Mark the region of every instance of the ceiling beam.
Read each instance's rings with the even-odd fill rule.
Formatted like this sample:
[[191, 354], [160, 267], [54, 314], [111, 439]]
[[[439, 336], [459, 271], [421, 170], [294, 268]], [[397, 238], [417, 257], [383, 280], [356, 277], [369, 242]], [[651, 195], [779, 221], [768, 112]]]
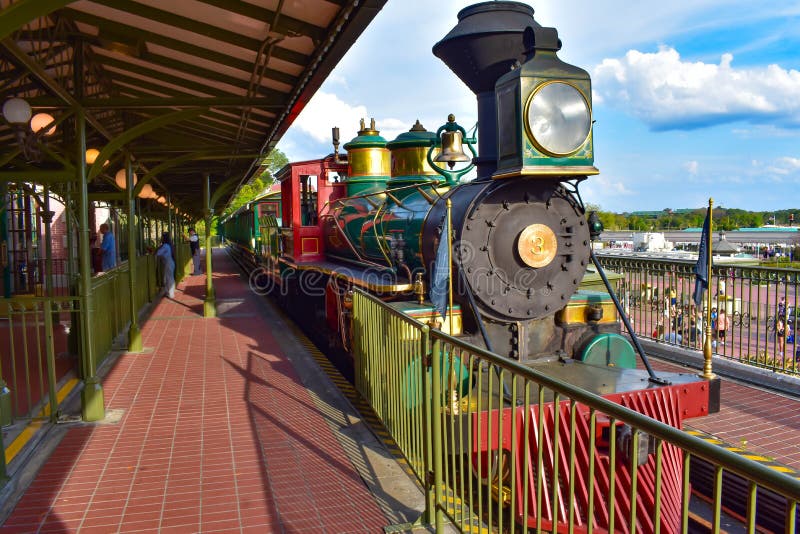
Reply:
[[[226, 76], [217, 72], [161, 55], [146, 51], [142, 56], [143, 60], [162, 66], [178, 70], [192, 72], [198, 76], [205, 77], [211, 77], [216, 76], [219, 80], [231, 79], [240, 80], [240, 78], [230, 76]], [[291, 74], [281, 71], [269, 68], [264, 68], [262, 73], [264, 78], [292, 86], [297, 83], [298, 78]]]
[[[13, 58], [20, 63], [51, 92], [55, 94], [72, 107], [79, 108], [80, 105], [70, 92], [52, 79], [38, 63], [26, 53], [11, 39], [5, 38], [0, 42]], [[87, 122], [96, 130], [108, 139], [113, 138], [113, 134], [106, 129], [94, 116], [87, 113], [86, 118]]]
[[[121, 96], [108, 98], [84, 98], [79, 101], [80, 105], [86, 110], [137, 109], [154, 109], [188, 107], [229, 108], [237, 108], [252, 107], [264, 110], [271, 109], [283, 109], [283, 105], [275, 103], [273, 98], [252, 98], [231, 96], [209, 97], [185, 96], [163, 97], [127, 97]], [[43, 96], [41, 97], [25, 98], [33, 108], [67, 109], [71, 107], [58, 98]]]
[[[149, 78], [151, 82], [160, 81], [202, 93], [215, 96], [227, 96], [231, 94], [231, 90], [220, 89], [193, 79], [181, 77], [137, 64], [106, 56], [95, 56], [104, 68], [109, 67], [137, 74]], [[286, 99], [286, 95], [278, 91], [260, 86], [256, 92], [261, 96], [272, 98], [274, 103], [280, 103]], [[248, 84], [242, 81], [236, 87], [242, 90], [242, 97], [247, 92]], [[106, 70], [112, 79], [118, 74], [112, 70]]]
[[202, 113], [204, 109], [190, 109], [176, 112], [154, 118], [130, 128], [121, 135], [111, 140], [100, 152], [95, 162], [90, 168], [88, 175], [89, 182], [103, 170], [102, 164], [115, 152], [120, 149], [127, 143], [136, 138], [141, 136], [150, 131], [174, 124], [194, 117]]
[[36, 0], [19, 0], [0, 10], [0, 40], [7, 38], [15, 31], [34, 20], [47, 15], [53, 12], [72, 2], [74, 0], [50, 0], [46, 1]]
[[[202, 2], [222, 9], [229, 12], [233, 12], [258, 21], [263, 21], [269, 23], [270, 27], [270, 32], [286, 35], [301, 35], [308, 36], [316, 43], [322, 40], [326, 33], [326, 29], [298, 19], [245, 2], [231, 2], [228, 0], [199, 0]], [[275, 21], [277, 16], [277, 24]]]
[[34, 181], [41, 184], [67, 183], [75, 181], [75, 170], [40, 170], [18, 171], [0, 171], [0, 181]]
[[[135, 39], [141, 39], [147, 42], [151, 42], [195, 56], [229, 66], [237, 61], [237, 59], [204, 47], [199, 46], [127, 25], [68, 7], [58, 12], [69, 19], [79, 21], [99, 28], [102, 27], [115, 34], [120, 34]], [[285, 48], [277, 46], [273, 48], [272, 56], [279, 59], [302, 66], [307, 65], [310, 56]], [[239, 35], [234, 33], [237, 43], [229, 43], [255, 52], [260, 48], [261, 42], [255, 39], [249, 38], [241, 39]], [[242, 70], [249, 73], [253, 67], [252, 62], [245, 62], [248, 66]], [[226, 32], [230, 35], [234, 32]]]
[[119, 191], [121, 192], [95, 192], [87, 194], [90, 201], [126, 201], [126, 193]]
[[[247, 160], [259, 158], [261, 155], [257, 152], [238, 154], [232, 154], [228, 152], [221, 152], [209, 153], [206, 151], [203, 152], [207, 155], [194, 155], [185, 161], [210, 161], [236, 159], [245, 159]], [[138, 161], [151, 162], [163, 161], [163, 158], [143, 156], [139, 155]]]

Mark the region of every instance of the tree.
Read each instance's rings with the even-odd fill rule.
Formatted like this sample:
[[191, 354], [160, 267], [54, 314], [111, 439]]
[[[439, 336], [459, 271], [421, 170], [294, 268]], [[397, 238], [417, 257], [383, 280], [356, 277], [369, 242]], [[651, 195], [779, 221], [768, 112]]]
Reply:
[[599, 219], [603, 225], [604, 229], [609, 230], [615, 230], [619, 229], [616, 216], [615, 214], [611, 212], [603, 211], [599, 205], [591, 203], [587, 203], [585, 207], [587, 214], [593, 211], [597, 213]]
[[284, 166], [288, 163], [288, 157], [278, 149], [274, 149], [259, 163], [260, 172], [250, 182], [241, 186], [232, 198], [223, 212], [223, 217], [228, 215], [234, 212], [241, 207], [264, 193], [274, 182], [273, 175]]

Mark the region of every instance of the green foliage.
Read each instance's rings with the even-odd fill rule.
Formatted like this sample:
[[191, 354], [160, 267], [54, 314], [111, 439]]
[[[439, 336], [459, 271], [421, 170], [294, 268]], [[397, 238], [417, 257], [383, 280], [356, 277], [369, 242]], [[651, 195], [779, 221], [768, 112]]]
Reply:
[[[649, 231], [682, 230], [688, 228], [702, 228], [706, 212], [706, 208], [653, 211], [641, 211], [618, 214], [602, 211], [600, 206], [589, 204], [586, 207], [596, 210], [606, 230], [616, 231], [620, 230]], [[800, 208], [796, 209], [777, 210], [773, 212], [752, 212], [744, 210], [719, 206], [714, 208], [714, 230], [735, 230], [741, 228], [751, 228], [760, 227], [766, 224], [773, 224], [773, 216], [776, 225], [790, 225], [790, 215], [797, 214], [796, 224], [800, 224]]]
[[288, 163], [288, 159], [284, 153], [274, 148], [261, 163], [260, 166], [261, 172], [252, 180], [248, 183], [243, 185], [232, 198], [223, 212], [223, 217], [228, 215], [234, 212], [242, 206], [264, 193], [274, 183], [273, 175], [284, 166]]

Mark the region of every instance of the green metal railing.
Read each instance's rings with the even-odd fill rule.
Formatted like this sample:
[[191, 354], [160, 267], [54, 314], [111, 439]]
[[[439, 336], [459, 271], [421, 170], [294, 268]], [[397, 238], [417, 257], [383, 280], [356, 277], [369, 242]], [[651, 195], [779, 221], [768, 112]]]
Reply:
[[689, 531], [691, 483], [705, 472], [694, 461], [701, 458], [711, 466], [711, 532], [720, 532], [722, 510], [736, 508], [730, 499], [732, 477], [743, 480], [746, 502], [733, 512], [741, 516], [750, 533], [765, 520], [780, 521], [780, 530], [795, 532], [800, 485], [798, 480], [685, 433], [670, 424], [680, 420], [677, 405], [661, 402], [657, 421], [640, 413], [664, 389], [656, 388], [612, 402], [556, 378], [468, 344], [405, 316], [371, 295], [358, 291], [354, 292], [353, 321], [356, 387], [375, 411], [399, 447], [426, 493], [426, 509], [419, 522], [433, 524], [439, 532], [447, 519], [462, 532], [488, 531], [509, 533], [560, 529], [595, 531]]
[[58, 411], [56, 392], [58, 375], [63, 375], [71, 365], [71, 356], [75, 351], [80, 314], [77, 297], [43, 297], [25, 296], [1, 300], [4, 310], [0, 335], [2, 342], [2, 356], [0, 360], [0, 378], [5, 386], [0, 393], [0, 425], [5, 426], [19, 420], [46, 418], [54, 419]]
[[191, 253], [188, 243], [180, 243], [176, 245], [176, 272], [175, 279], [177, 284], [187, 276], [191, 275], [193, 269]]
[[99, 366], [112, 350], [114, 340], [123, 330], [130, 321], [130, 275], [127, 262], [123, 262], [113, 269], [92, 278], [91, 300], [90, 304], [93, 308], [93, 312], [90, 316], [92, 323], [92, 333], [93, 353], [97, 359], [96, 365]]
[[[124, 262], [115, 268], [92, 279], [92, 302], [94, 313], [92, 313], [94, 353], [99, 359], [97, 363], [99, 365], [111, 351], [114, 339], [122, 333], [130, 322], [130, 291], [128, 262]], [[137, 311], [141, 309], [156, 296], [159, 290], [156, 273], [156, 258], [152, 255], [138, 256], [135, 272], [134, 297]]]
[[[63, 374], [67, 368], [74, 367], [80, 350], [80, 327], [81, 313], [78, 296], [39, 297], [27, 295], [0, 300], [0, 380], [4, 381], [8, 390], [5, 394], [0, 389], [0, 426], [16, 420], [35, 418], [41, 411], [43, 402], [51, 402], [56, 398], [48, 395], [56, 386], [56, 376], [49, 371], [51, 367]], [[93, 333], [92, 340], [94, 353], [103, 359], [109, 354], [114, 340], [125, 328], [130, 321], [130, 296], [128, 262], [124, 262], [117, 267], [92, 279]], [[137, 258], [136, 281], [134, 285], [136, 309], [140, 309], [155, 297], [158, 289], [155, 279], [155, 260], [153, 256], [141, 256]], [[58, 406], [53, 406], [46, 412], [53, 418]]]
[[[713, 266], [710, 287], [712, 293], [713, 348], [716, 354], [740, 362], [789, 374], [800, 374], [800, 368], [796, 362], [799, 345], [795, 341], [796, 328], [800, 326], [799, 294], [800, 270], [722, 264]], [[617, 282], [616, 291], [627, 309], [639, 336], [702, 351], [703, 341], [703, 325], [707, 304], [695, 308], [692, 297], [695, 282], [694, 263], [690, 261], [614, 257], [598, 255], [603, 267], [623, 275]], [[725, 320], [717, 321], [721, 310], [725, 310]], [[726, 326], [724, 337], [719, 334], [721, 326]], [[780, 335], [781, 325], [784, 333]]]

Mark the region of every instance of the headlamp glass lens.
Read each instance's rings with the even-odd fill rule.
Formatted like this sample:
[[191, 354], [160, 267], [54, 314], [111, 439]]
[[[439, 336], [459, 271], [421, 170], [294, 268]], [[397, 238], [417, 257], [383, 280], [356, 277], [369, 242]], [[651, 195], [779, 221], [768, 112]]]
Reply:
[[560, 82], [554, 82], [546, 85], [537, 91], [531, 100], [528, 111], [528, 125], [532, 135], [541, 148], [553, 155], [566, 155], [574, 152], [583, 145], [589, 134], [591, 126], [591, 115], [587, 102], [579, 91], [571, 85]]

